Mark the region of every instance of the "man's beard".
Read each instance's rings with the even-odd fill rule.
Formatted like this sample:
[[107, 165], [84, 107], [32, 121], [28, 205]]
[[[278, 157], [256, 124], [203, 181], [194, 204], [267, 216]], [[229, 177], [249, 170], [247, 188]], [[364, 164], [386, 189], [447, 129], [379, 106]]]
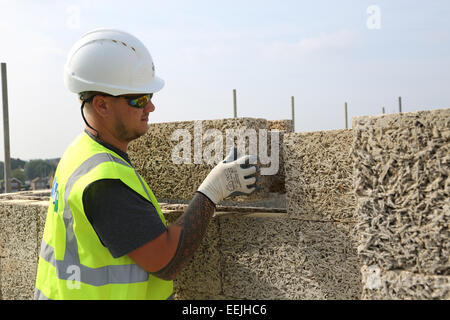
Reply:
[[119, 119], [116, 123], [115, 127], [118, 138], [122, 141], [130, 142], [140, 137], [146, 133], [141, 133], [140, 132], [127, 130], [126, 127], [123, 122]]

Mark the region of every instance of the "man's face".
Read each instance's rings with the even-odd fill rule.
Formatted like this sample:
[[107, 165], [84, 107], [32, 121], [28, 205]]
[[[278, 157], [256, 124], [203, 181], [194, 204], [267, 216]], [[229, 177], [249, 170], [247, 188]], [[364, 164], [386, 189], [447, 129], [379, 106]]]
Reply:
[[[130, 106], [125, 98], [108, 97], [114, 111], [112, 119], [112, 123], [113, 129], [116, 135], [120, 140], [129, 142], [140, 137], [147, 132], [149, 125], [148, 126], [149, 113], [154, 111], [155, 107], [150, 99], [146, 106], [142, 109]], [[132, 97], [136, 95], [128, 95]]]

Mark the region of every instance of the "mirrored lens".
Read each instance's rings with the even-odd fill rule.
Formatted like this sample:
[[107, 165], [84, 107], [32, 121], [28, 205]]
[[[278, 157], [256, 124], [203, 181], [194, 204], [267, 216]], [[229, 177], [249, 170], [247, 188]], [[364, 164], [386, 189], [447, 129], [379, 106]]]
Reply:
[[148, 103], [151, 99], [153, 94], [147, 94], [149, 95], [145, 95], [132, 99], [129, 100], [129, 104], [132, 106], [140, 108], [144, 108]]

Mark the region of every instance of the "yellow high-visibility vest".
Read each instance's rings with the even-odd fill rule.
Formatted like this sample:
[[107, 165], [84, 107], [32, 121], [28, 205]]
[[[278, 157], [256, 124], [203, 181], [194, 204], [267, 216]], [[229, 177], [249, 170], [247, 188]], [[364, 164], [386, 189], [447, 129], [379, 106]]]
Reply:
[[173, 294], [173, 281], [166, 281], [149, 274], [126, 255], [115, 259], [101, 242], [85, 214], [82, 200], [83, 192], [90, 183], [102, 179], [119, 179], [154, 205], [163, 223], [167, 225], [158, 203], [150, 188], [134, 168], [115, 152], [103, 146], [83, 132], [68, 148], [61, 159], [55, 174], [52, 193], [47, 213], [40, 254], [36, 279], [35, 299], [120, 299], [167, 299]]

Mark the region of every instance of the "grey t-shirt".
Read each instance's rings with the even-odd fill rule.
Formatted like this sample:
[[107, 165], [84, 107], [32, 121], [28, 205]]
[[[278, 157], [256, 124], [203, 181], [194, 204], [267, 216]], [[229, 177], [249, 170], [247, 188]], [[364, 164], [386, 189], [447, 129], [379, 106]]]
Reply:
[[[144, 198], [125, 184], [119, 179], [102, 179], [92, 183], [85, 188], [83, 195], [83, 205], [87, 218], [93, 227], [101, 242], [110, 252], [115, 259], [127, 254], [154, 239], [166, 231], [166, 228], [161, 220], [157, 211], [151, 202]], [[127, 154], [116, 148], [108, 144], [98, 140], [91, 134], [87, 132], [90, 137], [107, 148], [112, 150], [118, 154], [123, 158], [131, 165]]]

